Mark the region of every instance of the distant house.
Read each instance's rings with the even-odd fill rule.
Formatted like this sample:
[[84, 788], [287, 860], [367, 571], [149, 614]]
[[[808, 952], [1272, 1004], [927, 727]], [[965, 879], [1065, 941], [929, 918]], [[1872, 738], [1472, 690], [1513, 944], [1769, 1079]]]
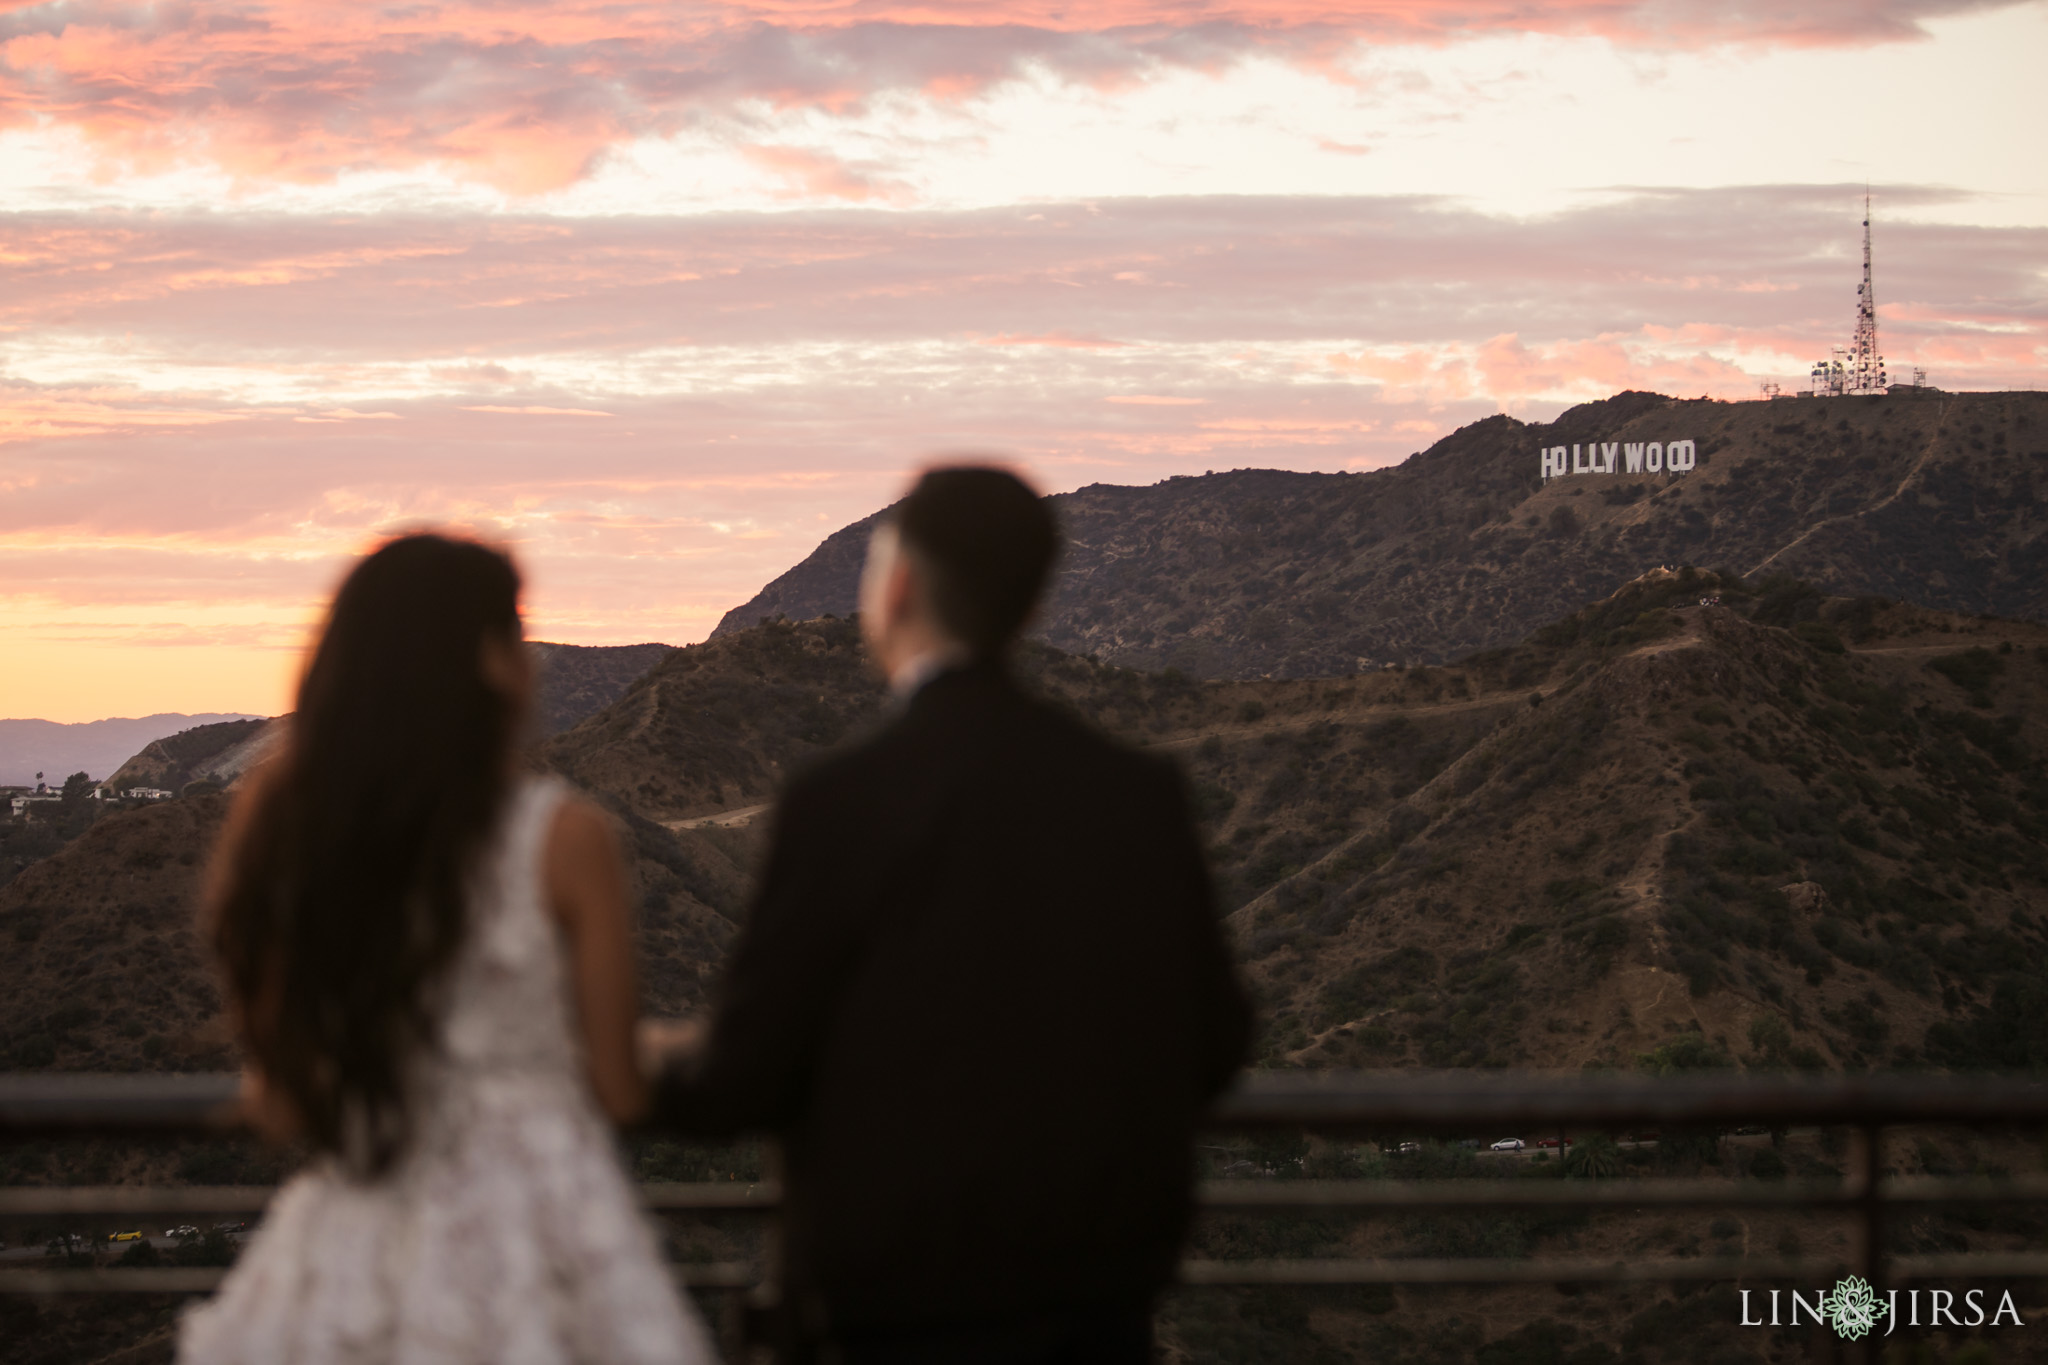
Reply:
[[174, 793], [167, 790], [150, 787], [131, 787], [122, 792], [122, 796], [129, 799], [158, 800], [172, 799]]
[[43, 788], [40, 784], [37, 792], [14, 796], [10, 803], [12, 814], [18, 816], [24, 813], [32, 804], [58, 802], [62, 799], [60, 793]]

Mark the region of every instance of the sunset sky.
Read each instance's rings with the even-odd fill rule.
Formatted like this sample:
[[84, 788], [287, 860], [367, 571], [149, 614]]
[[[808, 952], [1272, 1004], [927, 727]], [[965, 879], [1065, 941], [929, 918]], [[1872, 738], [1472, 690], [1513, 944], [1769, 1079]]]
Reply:
[[1880, 326], [1895, 375], [1920, 364], [1945, 389], [2040, 388], [2048, 349], [2048, 5], [1936, 0], [1586, 0], [1546, 5], [1490, 0], [1092, 0], [682, 0], [364, 0], [0, 3], [0, 715], [72, 721], [164, 711], [283, 711], [310, 624], [349, 557], [397, 527], [450, 522], [511, 542], [528, 570], [530, 634], [571, 643], [692, 642], [831, 531], [892, 498], [918, 463], [943, 451], [1005, 454], [1051, 491], [1236, 467], [1375, 468], [1496, 410], [1534, 419], [1628, 386], [1741, 400], [1772, 379], [1791, 387], [1852, 327], [1863, 186], [1875, 195]]

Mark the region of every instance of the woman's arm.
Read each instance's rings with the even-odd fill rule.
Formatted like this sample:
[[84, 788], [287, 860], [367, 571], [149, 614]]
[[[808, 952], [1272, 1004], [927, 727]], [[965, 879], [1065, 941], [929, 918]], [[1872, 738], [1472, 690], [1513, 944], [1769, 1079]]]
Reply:
[[638, 1001], [629, 935], [626, 882], [620, 852], [608, 820], [596, 807], [579, 800], [562, 804], [549, 834], [544, 865], [548, 903], [566, 938], [575, 1012], [582, 1032], [592, 1089], [601, 1107], [615, 1122], [626, 1123], [641, 1117], [647, 1104], [646, 1086], [636, 1062], [635, 1041]]

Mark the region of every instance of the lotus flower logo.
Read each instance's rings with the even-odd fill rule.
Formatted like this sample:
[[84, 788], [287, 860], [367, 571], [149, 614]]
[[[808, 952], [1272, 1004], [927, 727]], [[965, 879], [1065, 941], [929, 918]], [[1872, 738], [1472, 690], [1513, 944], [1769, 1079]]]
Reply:
[[1887, 1311], [1887, 1306], [1878, 1299], [1871, 1286], [1861, 1277], [1849, 1276], [1837, 1281], [1833, 1290], [1821, 1300], [1822, 1311], [1838, 1336], [1857, 1341], [1874, 1329], [1878, 1321]]

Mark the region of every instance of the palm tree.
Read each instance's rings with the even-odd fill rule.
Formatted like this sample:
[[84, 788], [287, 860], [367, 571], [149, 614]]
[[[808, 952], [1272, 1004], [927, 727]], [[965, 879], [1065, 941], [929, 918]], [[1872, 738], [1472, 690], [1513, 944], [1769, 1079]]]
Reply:
[[1564, 1166], [1568, 1175], [1590, 1178], [1614, 1177], [1621, 1174], [1622, 1163], [1618, 1145], [1610, 1135], [1594, 1133], [1577, 1142], [1565, 1157]]

